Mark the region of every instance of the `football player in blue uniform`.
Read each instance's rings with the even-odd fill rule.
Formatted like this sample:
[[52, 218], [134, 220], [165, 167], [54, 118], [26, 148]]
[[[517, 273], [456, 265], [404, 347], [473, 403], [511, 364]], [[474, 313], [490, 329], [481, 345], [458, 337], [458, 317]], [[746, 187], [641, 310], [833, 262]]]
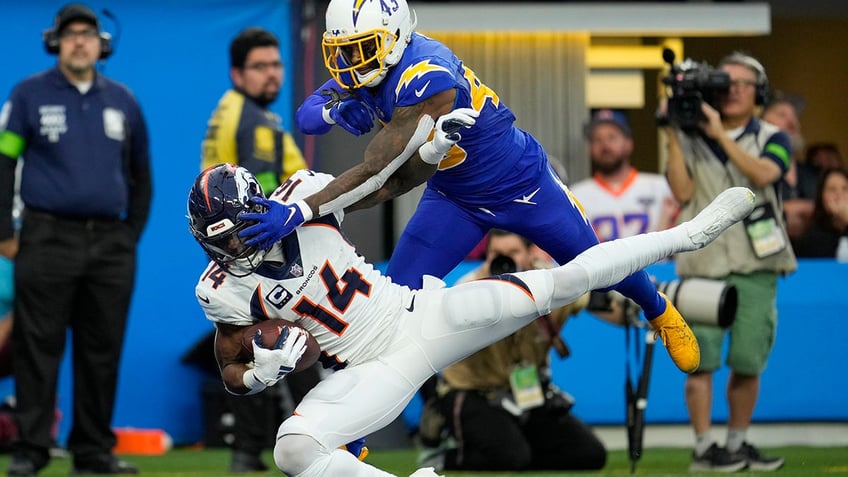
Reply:
[[[297, 125], [306, 134], [325, 134], [335, 124], [358, 136], [371, 130], [376, 119], [383, 126], [366, 148], [364, 161], [344, 172], [319, 192], [288, 206], [269, 204], [269, 211], [257, 224], [243, 232], [251, 245], [267, 247], [306, 220], [344, 208], [350, 212], [398, 196], [427, 180], [427, 189], [397, 244], [386, 271], [395, 282], [419, 289], [424, 274], [442, 277], [452, 270], [492, 227], [506, 229], [528, 238], [549, 253], [559, 263], [566, 263], [598, 241], [578, 202], [550, 167], [544, 149], [532, 135], [515, 126], [515, 116], [499, 97], [442, 43], [415, 32], [415, 16], [404, 0], [331, 0], [328, 6], [322, 45], [325, 64], [333, 78], [306, 99], [296, 113]], [[657, 290], [644, 270], [625, 279], [614, 288], [638, 303], [665, 344], [675, 364], [686, 373], [696, 370], [701, 356], [696, 339], [672, 303]], [[433, 118], [439, 118], [432, 131]]]

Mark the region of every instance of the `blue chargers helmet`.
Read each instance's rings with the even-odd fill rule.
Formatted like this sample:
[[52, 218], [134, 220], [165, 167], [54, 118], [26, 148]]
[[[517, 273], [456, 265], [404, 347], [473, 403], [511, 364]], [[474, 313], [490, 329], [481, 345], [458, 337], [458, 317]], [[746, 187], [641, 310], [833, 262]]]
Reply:
[[252, 223], [240, 219], [241, 212], [263, 212], [266, 208], [253, 202], [253, 197], [265, 197], [261, 186], [253, 174], [245, 168], [230, 164], [218, 164], [203, 171], [196, 179], [189, 193], [187, 205], [190, 232], [210, 258], [230, 274], [236, 276], [245, 276], [253, 273], [265, 258], [266, 251], [245, 245], [238, 233]]

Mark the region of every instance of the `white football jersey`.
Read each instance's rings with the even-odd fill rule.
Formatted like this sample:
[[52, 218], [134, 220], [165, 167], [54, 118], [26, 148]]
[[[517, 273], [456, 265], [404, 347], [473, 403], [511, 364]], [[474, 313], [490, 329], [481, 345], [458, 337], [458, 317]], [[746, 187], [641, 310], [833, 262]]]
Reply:
[[[343, 211], [307, 222], [273, 246], [260, 267], [252, 274], [242, 277], [229, 275], [212, 261], [201, 276], [196, 287], [196, 296], [208, 319], [215, 322], [244, 326], [268, 319], [282, 319], [297, 323], [314, 336], [322, 350], [321, 360], [327, 367], [348, 362], [359, 362], [379, 354], [391, 340], [397, 327], [387, 325], [395, 321], [410, 290], [393, 283], [359, 255], [340, 230]], [[298, 171], [270, 197], [280, 202], [294, 202], [319, 190], [333, 178], [329, 175], [308, 171]]]
[[670, 188], [665, 177], [658, 174], [638, 172], [632, 168], [631, 173], [620, 188], [616, 189], [602, 179], [597, 174], [593, 177], [576, 183], [570, 189], [580, 202], [598, 237], [602, 242], [659, 230], [661, 226], [661, 219], [665, 200], [672, 197]]

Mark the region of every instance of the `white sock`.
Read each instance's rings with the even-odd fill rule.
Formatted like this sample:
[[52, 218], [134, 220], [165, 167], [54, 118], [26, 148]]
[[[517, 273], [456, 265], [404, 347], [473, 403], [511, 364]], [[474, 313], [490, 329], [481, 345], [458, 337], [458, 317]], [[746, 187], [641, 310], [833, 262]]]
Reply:
[[739, 450], [746, 439], [747, 429], [738, 429], [728, 428], [727, 439], [726, 447], [729, 452], [733, 453]]
[[709, 432], [702, 433], [695, 433], [695, 446], [694, 451], [696, 456], [703, 456], [705, 452], [709, 449], [714, 442]]

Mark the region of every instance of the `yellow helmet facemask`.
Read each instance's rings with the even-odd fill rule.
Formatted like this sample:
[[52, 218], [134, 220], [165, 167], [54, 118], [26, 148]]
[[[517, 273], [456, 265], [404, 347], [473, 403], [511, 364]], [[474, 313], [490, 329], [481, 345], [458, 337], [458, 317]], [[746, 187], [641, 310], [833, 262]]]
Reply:
[[345, 88], [357, 88], [377, 85], [385, 76], [389, 66], [386, 62], [386, 58], [398, 40], [396, 35], [385, 30], [380, 29], [370, 31], [350, 37], [334, 37], [325, 32], [322, 39], [322, 51], [326, 68], [339, 85]]

